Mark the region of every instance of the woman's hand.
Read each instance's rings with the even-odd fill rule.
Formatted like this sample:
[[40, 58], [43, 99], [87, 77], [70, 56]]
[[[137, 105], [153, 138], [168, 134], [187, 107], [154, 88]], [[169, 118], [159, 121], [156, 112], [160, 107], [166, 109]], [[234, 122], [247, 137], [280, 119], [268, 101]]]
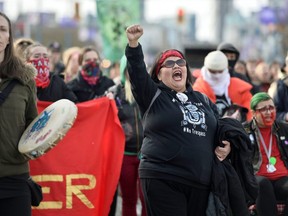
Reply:
[[111, 92], [107, 92], [106, 95], [106, 97], [110, 99], [110, 100], [114, 100], [115, 98], [114, 94]]
[[126, 30], [126, 33], [130, 48], [131, 47], [137, 47], [138, 45], [138, 40], [143, 34], [143, 28], [139, 25], [131, 25], [133, 26], [129, 26]]
[[231, 149], [230, 142], [226, 141], [222, 141], [222, 142], [224, 145], [224, 147], [217, 146], [215, 150], [215, 153], [217, 157], [220, 161], [223, 161], [227, 156], [230, 153]]

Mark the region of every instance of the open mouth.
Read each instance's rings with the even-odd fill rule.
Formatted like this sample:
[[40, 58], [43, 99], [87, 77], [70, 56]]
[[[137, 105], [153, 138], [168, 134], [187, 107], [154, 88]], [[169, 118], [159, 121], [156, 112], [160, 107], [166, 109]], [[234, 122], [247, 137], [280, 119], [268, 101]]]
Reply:
[[182, 79], [182, 72], [181, 71], [177, 71], [173, 73], [173, 79], [177, 81], [183, 80]]

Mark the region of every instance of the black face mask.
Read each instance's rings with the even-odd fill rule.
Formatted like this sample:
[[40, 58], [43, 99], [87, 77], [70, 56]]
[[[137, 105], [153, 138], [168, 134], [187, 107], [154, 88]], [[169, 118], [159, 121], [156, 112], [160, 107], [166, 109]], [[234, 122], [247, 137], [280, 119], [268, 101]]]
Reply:
[[228, 60], [228, 63], [229, 71], [233, 71], [234, 69], [235, 63], [236, 65], [237, 60]]

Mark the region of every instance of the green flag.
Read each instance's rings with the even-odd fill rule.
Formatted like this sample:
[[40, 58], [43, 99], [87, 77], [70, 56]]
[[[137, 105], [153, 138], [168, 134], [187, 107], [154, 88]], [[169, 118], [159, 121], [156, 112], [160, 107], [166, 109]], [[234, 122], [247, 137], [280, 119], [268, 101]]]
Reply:
[[140, 19], [140, 7], [139, 0], [96, 0], [97, 10], [97, 15], [101, 34], [103, 42], [103, 50], [105, 57], [113, 61], [119, 61], [123, 55], [127, 40], [125, 31], [128, 26], [132, 24], [139, 23]]

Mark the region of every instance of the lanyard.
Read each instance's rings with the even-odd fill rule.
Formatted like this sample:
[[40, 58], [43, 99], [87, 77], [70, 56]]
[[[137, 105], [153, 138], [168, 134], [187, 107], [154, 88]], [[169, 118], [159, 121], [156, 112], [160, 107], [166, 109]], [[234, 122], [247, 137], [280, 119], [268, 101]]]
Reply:
[[272, 130], [271, 132], [269, 144], [269, 148], [268, 150], [262, 135], [259, 129], [260, 128], [257, 128], [259, 135], [260, 140], [263, 147], [265, 151], [266, 155], [268, 159], [269, 164], [270, 162], [270, 160], [272, 148]]

